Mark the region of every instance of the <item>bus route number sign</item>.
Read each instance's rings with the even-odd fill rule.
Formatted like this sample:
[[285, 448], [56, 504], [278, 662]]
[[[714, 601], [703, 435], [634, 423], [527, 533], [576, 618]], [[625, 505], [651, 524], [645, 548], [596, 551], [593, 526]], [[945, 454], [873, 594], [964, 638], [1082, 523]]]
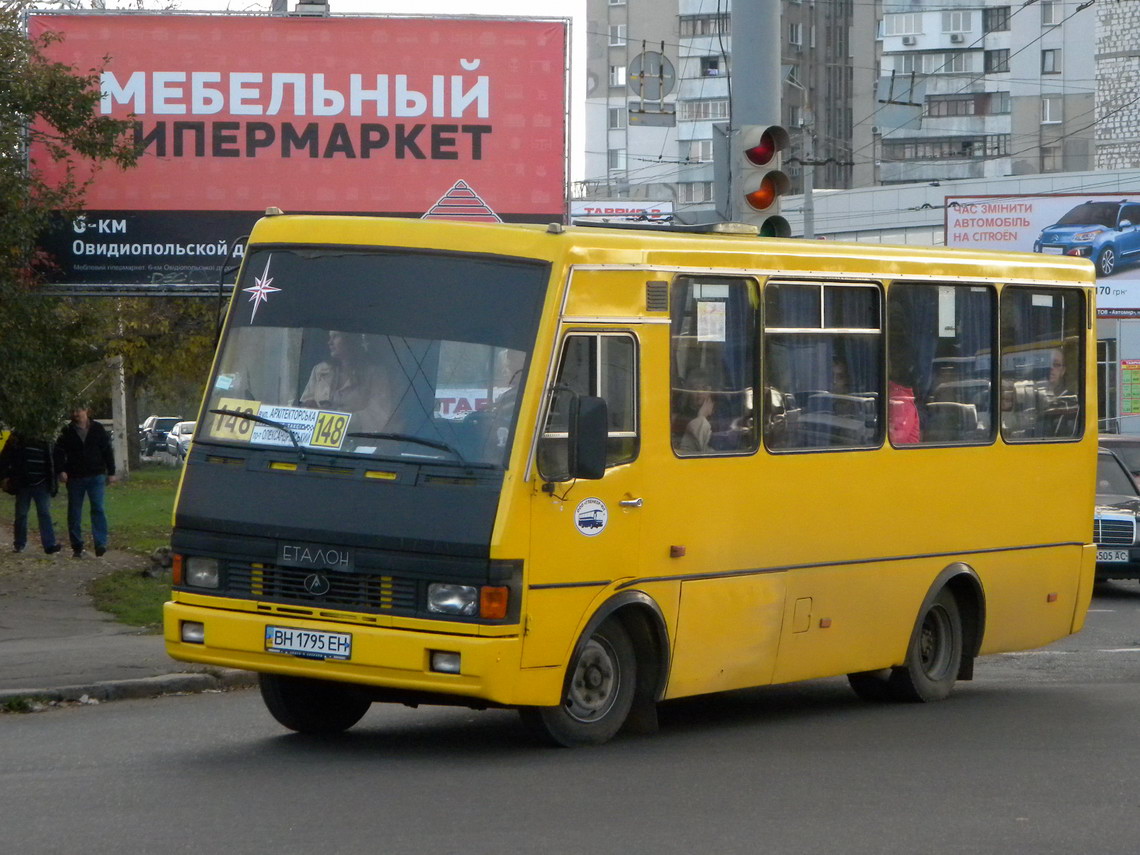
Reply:
[[317, 416], [309, 445], [316, 447], [325, 448], [339, 449], [343, 443], [350, 418], [350, 414], [337, 412], [319, 411]]
[[[237, 415], [229, 415], [213, 413], [213, 418], [210, 423], [209, 436], [213, 438], [241, 442], [249, 442], [256, 423], [250, 419], [242, 418]], [[259, 412], [260, 402], [240, 399], [221, 398], [214, 409], [222, 409], [235, 413], [243, 413], [251, 415], [255, 415]]]

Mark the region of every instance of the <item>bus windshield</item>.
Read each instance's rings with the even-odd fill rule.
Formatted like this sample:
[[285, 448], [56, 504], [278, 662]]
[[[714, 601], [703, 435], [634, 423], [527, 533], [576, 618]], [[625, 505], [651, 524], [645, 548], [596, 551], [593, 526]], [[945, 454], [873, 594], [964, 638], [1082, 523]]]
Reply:
[[515, 423], [515, 397], [524, 382], [548, 274], [546, 265], [481, 256], [326, 249], [277, 248], [254, 251], [247, 260], [211, 383], [200, 441], [294, 448], [337, 454], [504, 467]]

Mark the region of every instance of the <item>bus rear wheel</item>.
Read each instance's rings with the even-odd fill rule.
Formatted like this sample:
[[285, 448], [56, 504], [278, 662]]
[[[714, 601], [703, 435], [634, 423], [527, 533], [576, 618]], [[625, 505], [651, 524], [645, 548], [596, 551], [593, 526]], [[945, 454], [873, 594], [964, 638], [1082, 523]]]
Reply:
[[330, 734], [343, 732], [357, 723], [367, 711], [371, 702], [363, 692], [351, 685], [321, 680], [263, 673], [259, 675], [259, 686], [264, 703], [274, 718], [284, 727], [304, 734]]
[[953, 688], [962, 662], [963, 640], [962, 622], [956, 599], [951, 591], [943, 589], [928, 606], [922, 616], [907, 653], [905, 664], [897, 668], [848, 674], [849, 683], [858, 696], [864, 700], [926, 702], [945, 699]]
[[636, 658], [633, 645], [627, 632], [618, 621], [611, 619], [601, 624], [581, 647], [569, 671], [560, 705], [548, 707], [526, 707], [519, 710], [524, 722], [544, 740], [563, 747], [573, 747], [605, 743], [615, 735], [626, 721], [633, 703], [636, 679]]

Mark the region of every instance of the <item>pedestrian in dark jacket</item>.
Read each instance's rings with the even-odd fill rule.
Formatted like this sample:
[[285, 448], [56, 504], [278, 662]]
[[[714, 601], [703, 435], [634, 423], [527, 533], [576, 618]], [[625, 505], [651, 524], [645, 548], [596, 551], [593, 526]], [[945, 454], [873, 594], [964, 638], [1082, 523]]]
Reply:
[[48, 441], [27, 439], [14, 432], [0, 453], [0, 480], [7, 479], [15, 491], [15, 505], [13, 551], [22, 553], [26, 547], [30, 506], [34, 502], [37, 514], [41, 543], [45, 553], [50, 555], [59, 552], [61, 548], [56, 539], [51, 512], [51, 500], [57, 491], [57, 481], [52, 449]]
[[102, 556], [106, 552], [108, 537], [108, 526], [104, 505], [104, 491], [106, 484], [116, 482], [114, 457], [108, 433], [101, 423], [89, 418], [89, 409], [85, 406], [78, 406], [72, 411], [71, 420], [61, 433], [55, 447], [57, 469], [68, 491], [68, 533], [74, 557], [79, 558], [85, 556], [82, 526], [82, 511], [85, 498], [90, 498], [91, 527], [96, 556]]

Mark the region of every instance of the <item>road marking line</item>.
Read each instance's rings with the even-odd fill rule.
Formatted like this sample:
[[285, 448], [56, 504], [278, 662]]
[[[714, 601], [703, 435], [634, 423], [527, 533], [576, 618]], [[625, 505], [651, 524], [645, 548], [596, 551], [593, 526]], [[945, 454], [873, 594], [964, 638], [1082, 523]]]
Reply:
[[1128, 648], [1102, 649], [1096, 652], [1109, 653], [1135, 653], [1140, 652], [1140, 647], [1132, 647]]

